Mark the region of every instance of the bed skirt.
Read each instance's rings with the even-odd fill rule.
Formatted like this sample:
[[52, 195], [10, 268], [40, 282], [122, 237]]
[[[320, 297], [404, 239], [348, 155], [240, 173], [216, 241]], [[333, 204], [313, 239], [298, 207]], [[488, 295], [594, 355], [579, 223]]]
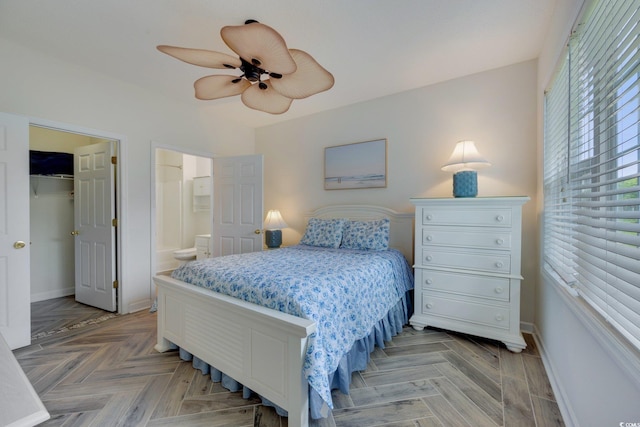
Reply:
[[[383, 350], [385, 341], [391, 341], [392, 337], [400, 333], [412, 314], [412, 298], [410, 290], [372, 329], [368, 335], [361, 339], [356, 341], [349, 352], [342, 357], [335, 371], [329, 375], [329, 382], [332, 390], [337, 389], [348, 395], [352, 372], [365, 370], [370, 359], [370, 354], [377, 346]], [[192, 361], [193, 367], [201, 371], [203, 375], [211, 374], [211, 381], [222, 383], [220, 384], [231, 392], [243, 391], [243, 398], [248, 399], [253, 394], [251, 390], [197, 357], [182, 349], [179, 349], [180, 358], [186, 361]], [[332, 408], [313, 388], [309, 386], [309, 404], [311, 417], [315, 419], [326, 418]], [[263, 404], [274, 407], [279, 415], [287, 417], [287, 412], [262, 397]]]

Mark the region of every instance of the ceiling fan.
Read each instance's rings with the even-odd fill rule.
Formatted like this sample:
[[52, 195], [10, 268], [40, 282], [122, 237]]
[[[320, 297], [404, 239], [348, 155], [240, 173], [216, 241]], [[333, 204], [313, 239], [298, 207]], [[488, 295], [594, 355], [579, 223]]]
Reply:
[[240, 76], [218, 74], [200, 78], [194, 83], [196, 99], [210, 100], [239, 95], [243, 103], [250, 108], [274, 114], [281, 114], [288, 111], [293, 99], [301, 99], [330, 89], [334, 83], [333, 75], [316, 62], [308, 53], [297, 49], [288, 49], [283, 37], [272, 28], [254, 20], [247, 20], [244, 25], [223, 27], [220, 32], [223, 40], [240, 58], [235, 57], [221, 52], [164, 45], [157, 46], [158, 50], [182, 61], [199, 66], [217, 69], [238, 69], [243, 72]]

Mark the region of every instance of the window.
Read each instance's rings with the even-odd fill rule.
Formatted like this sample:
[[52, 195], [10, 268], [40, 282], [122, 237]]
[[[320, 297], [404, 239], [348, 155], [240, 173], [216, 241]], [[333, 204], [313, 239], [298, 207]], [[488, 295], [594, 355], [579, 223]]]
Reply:
[[572, 222], [569, 186], [569, 142], [568, 138], [569, 132], [568, 122], [569, 118], [569, 96], [568, 62], [564, 62], [555, 80], [553, 89], [545, 95], [545, 107], [544, 136], [545, 140], [544, 159], [544, 214], [545, 220], [543, 253], [545, 262], [569, 285], [573, 285], [573, 261], [571, 239]]
[[544, 221], [544, 261], [570, 286], [636, 347], [640, 349], [640, 135], [640, 0], [600, 0], [570, 40], [567, 55], [550, 90], [545, 94]]

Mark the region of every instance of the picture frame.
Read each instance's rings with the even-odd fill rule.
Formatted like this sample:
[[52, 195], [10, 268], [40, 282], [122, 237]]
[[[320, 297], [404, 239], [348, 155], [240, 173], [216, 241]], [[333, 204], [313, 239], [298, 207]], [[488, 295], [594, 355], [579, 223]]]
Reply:
[[379, 188], [387, 188], [387, 138], [335, 146], [326, 147], [324, 154], [324, 190]]

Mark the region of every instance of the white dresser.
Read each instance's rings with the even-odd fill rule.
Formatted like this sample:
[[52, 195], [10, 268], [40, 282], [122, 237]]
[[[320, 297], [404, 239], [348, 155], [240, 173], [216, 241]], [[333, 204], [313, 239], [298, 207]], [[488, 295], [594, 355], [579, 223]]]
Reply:
[[512, 352], [520, 352], [526, 345], [520, 331], [520, 306], [522, 205], [528, 201], [529, 197], [480, 197], [476, 198], [415, 198], [410, 201], [416, 206], [415, 217], [415, 288], [414, 313], [409, 322], [417, 331], [429, 326], [461, 332], [502, 341]]

